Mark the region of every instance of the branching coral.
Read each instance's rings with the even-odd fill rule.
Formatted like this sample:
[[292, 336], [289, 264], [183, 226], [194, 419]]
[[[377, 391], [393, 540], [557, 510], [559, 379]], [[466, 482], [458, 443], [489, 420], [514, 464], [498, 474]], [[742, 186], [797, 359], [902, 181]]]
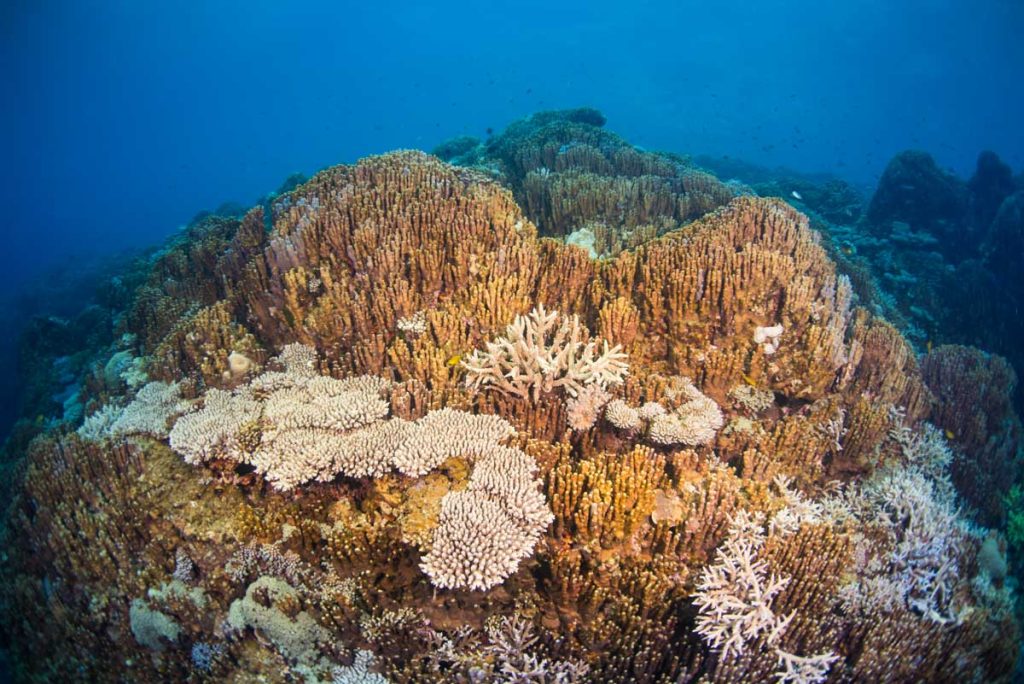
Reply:
[[146, 435], [158, 438], [166, 438], [168, 434], [168, 422], [173, 418], [189, 410], [191, 406], [189, 402], [182, 399], [178, 383], [158, 382], [149, 383], [139, 389], [132, 402], [122, 408], [112, 403], [104, 406], [86, 419], [77, 431], [79, 435], [87, 439], [97, 440], [106, 437], [123, 437], [131, 435]]
[[769, 575], [766, 561], [756, 558], [765, 538], [761, 525], [741, 510], [733, 519], [727, 539], [718, 551], [715, 562], [704, 570], [698, 583], [694, 603], [699, 609], [696, 630], [713, 648], [721, 650], [723, 658], [743, 654], [749, 643], [762, 638], [769, 644], [777, 643], [793, 615], [777, 616], [771, 609], [771, 602], [785, 587], [789, 579]]
[[543, 305], [539, 305], [526, 316], [518, 315], [506, 330], [506, 335], [488, 343], [485, 351], [477, 350], [462, 362], [467, 372], [466, 386], [476, 389], [492, 388], [506, 394], [538, 401], [541, 395], [561, 388], [571, 396], [576, 396], [585, 386], [596, 385], [602, 388], [621, 384], [629, 367], [619, 345], [611, 347], [604, 341], [599, 355], [597, 342], [588, 338], [589, 334], [576, 315], [562, 316], [556, 311], [547, 312]]

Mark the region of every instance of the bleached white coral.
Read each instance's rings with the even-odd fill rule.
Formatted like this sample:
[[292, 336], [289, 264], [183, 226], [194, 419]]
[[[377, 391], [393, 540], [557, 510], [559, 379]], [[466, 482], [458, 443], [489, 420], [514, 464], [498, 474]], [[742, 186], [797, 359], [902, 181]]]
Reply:
[[960, 623], [966, 611], [962, 601], [967, 592], [960, 591], [968, 580], [963, 565], [970, 550], [980, 545], [981, 533], [961, 516], [948, 472], [950, 453], [939, 432], [927, 425], [918, 432], [897, 425], [890, 433], [890, 438], [899, 451], [899, 459], [880, 468], [869, 480], [829, 498], [826, 509], [838, 519], [849, 519], [869, 529], [872, 534], [859, 536], [855, 585], [843, 587], [840, 591], [844, 606], [851, 610], [873, 610], [880, 606], [891, 606], [895, 600], [929, 620], [941, 623]]
[[329, 377], [319, 377], [301, 387], [284, 388], [271, 393], [265, 401], [263, 417], [273, 430], [316, 428], [345, 431], [368, 425], [384, 417], [389, 412], [389, 405], [373, 393], [343, 390], [341, 382]]
[[769, 390], [765, 390], [746, 384], [733, 387], [729, 392], [727, 396], [737, 405], [752, 414], [760, 413], [770, 408], [774, 405], [775, 399], [774, 393]]
[[652, 443], [667, 446], [679, 445], [694, 446], [706, 444], [713, 440], [724, 422], [724, 417], [716, 402], [696, 389], [689, 381], [676, 383], [667, 394], [672, 399], [683, 397], [683, 403], [671, 412], [658, 402], [648, 402], [638, 409], [631, 407], [621, 400], [610, 401], [605, 410], [605, 419], [616, 428], [637, 431], [646, 427], [645, 438]]
[[756, 327], [754, 334], [754, 342], [761, 346], [765, 355], [772, 355], [778, 350], [779, 344], [779, 340], [784, 330], [782, 324], [778, 324], [774, 326], [762, 327]]
[[704, 569], [699, 580], [694, 604], [699, 608], [696, 630], [712, 648], [720, 649], [723, 658], [741, 655], [746, 649], [747, 645], [763, 636], [769, 644], [775, 643], [787, 627], [794, 614], [778, 617], [771, 609], [772, 600], [788, 583], [790, 579], [768, 574], [766, 562], [756, 557], [766, 537], [761, 526], [744, 511], [740, 511], [732, 520], [729, 534], [722, 546], [717, 550], [715, 562]]
[[553, 520], [553, 516], [539, 487], [539, 481], [534, 477], [538, 467], [532, 457], [518, 449], [499, 445], [493, 447], [477, 459], [471, 474], [467, 492], [483, 492], [500, 500], [513, 515], [521, 519], [525, 526], [542, 531]]
[[476, 415], [450, 408], [430, 412], [415, 423], [415, 428], [396, 449], [393, 455], [393, 465], [405, 475], [417, 477], [425, 474], [453, 456], [477, 456], [483, 454], [499, 441], [516, 433], [513, 427], [501, 417], [492, 415]]
[[171, 446], [193, 465], [218, 456], [250, 463], [278, 490], [287, 490], [314, 479], [328, 481], [340, 473], [350, 477], [379, 477], [395, 469], [412, 478], [424, 475], [452, 457], [461, 457], [473, 466], [466, 490], [448, 493], [442, 500], [438, 526], [433, 530], [431, 547], [421, 566], [437, 587], [484, 589], [504, 580], [529, 555], [553, 516], [540, 489], [534, 460], [521, 450], [499, 444], [516, 432], [501, 416], [474, 414], [450, 408], [433, 411], [414, 422], [388, 416], [390, 403], [381, 397], [391, 386], [384, 380], [367, 376], [340, 380], [305, 372], [315, 366], [315, 353], [289, 346], [287, 358], [274, 361], [286, 369], [269, 371], [233, 392], [212, 389], [205, 395], [203, 409], [181, 417], [171, 432]]
[[336, 458], [346, 447], [346, 437], [333, 431], [315, 428], [284, 430], [268, 440], [251, 456], [250, 463], [278, 490], [288, 490], [315, 478], [331, 479], [337, 474], [330, 469]]
[[317, 355], [311, 347], [295, 344], [287, 346], [273, 362], [280, 370], [267, 371], [232, 392], [212, 388], [204, 396], [202, 409], [179, 418], [170, 432], [170, 446], [193, 465], [217, 456], [252, 464], [278, 489], [289, 489], [313, 479], [329, 480], [340, 472], [355, 477], [382, 474], [391, 468], [390, 455], [382, 454], [379, 440], [395, 430], [352, 438], [355, 430], [380, 422], [390, 411], [389, 403], [382, 396], [391, 386], [385, 379], [369, 376], [338, 379], [317, 374]]
[[585, 662], [573, 659], [557, 660], [539, 654], [540, 639], [532, 622], [517, 614], [489, 619], [485, 625], [489, 642], [482, 651], [494, 661], [491, 681], [529, 683], [527, 682], [569, 684], [583, 682], [590, 669]]
[[165, 438], [168, 434], [167, 423], [169, 419], [190, 409], [190, 403], [181, 399], [179, 383], [151, 382], [140, 389], [131, 403], [127, 405], [110, 426], [110, 435], [115, 437], [139, 434], [144, 434], [159, 438]]
[[611, 395], [603, 388], [598, 385], [587, 385], [575, 397], [571, 397], [566, 401], [567, 419], [570, 428], [578, 432], [587, 430], [593, 427], [605, 406], [611, 400]]
[[150, 608], [143, 599], [134, 599], [129, 608], [129, 621], [131, 632], [139, 644], [154, 651], [163, 651], [168, 643], [175, 644], [181, 633], [181, 627], [176, 620], [160, 611]]
[[414, 423], [393, 417], [373, 424], [363, 429], [355, 431], [340, 438], [335, 448], [323, 450], [331, 457], [330, 465], [323, 470], [318, 478], [322, 481], [329, 481], [339, 473], [352, 478], [371, 477], [380, 477], [391, 471], [394, 466], [394, 455], [398, 449], [411, 435], [417, 429]]
[[801, 525], [822, 523], [824, 510], [821, 504], [808, 498], [798, 491], [792, 488], [792, 484], [789, 478], [783, 475], [778, 475], [772, 482], [786, 501], [786, 505], [773, 515], [769, 523], [769, 530], [773, 535], [786, 536], [797, 532]]
[[848, 431], [845, 425], [846, 413], [844, 409], [839, 408], [834, 415], [824, 422], [818, 425], [816, 429], [819, 433], [830, 441], [830, 448], [837, 453], [843, 450], [842, 441]]
[[408, 336], [419, 336], [426, 332], [427, 328], [427, 322], [425, 312], [421, 310], [416, 312], [411, 317], [405, 317], [397, 319], [396, 327], [398, 331]]
[[637, 410], [631, 407], [624, 401], [620, 399], [615, 399], [608, 403], [605, 409], [605, 418], [610, 424], [619, 429], [626, 430], [638, 430], [643, 427], [643, 422]]
[[[251, 462], [277, 489], [286, 490], [313, 479], [329, 480], [337, 474], [336, 466], [340, 466], [345, 474], [353, 476], [384, 470], [377, 462], [371, 462], [363, 465], [346, 458], [352, 451], [353, 446], [366, 446], [365, 442], [356, 445], [349, 437], [350, 432], [374, 424], [383, 419], [389, 413], [389, 403], [379, 397], [379, 385], [363, 380], [358, 383], [318, 375], [291, 387], [283, 387], [267, 395], [263, 409], [264, 431], [260, 445]], [[358, 455], [374, 456], [365, 450]]]
[[825, 680], [831, 667], [839, 658], [836, 654], [829, 652], [812, 656], [799, 656], [777, 648], [776, 652], [780, 669], [777, 673], [779, 684], [819, 684]]
[[433, 585], [442, 588], [487, 589], [501, 582], [517, 569], [519, 562], [530, 554], [553, 517], [535, 476], [536, 465], [532, 458], [520, 450], [508, 447], [493, 446], [476, 460], [467, 490], [447, 493], [443, 499], [438, 525], [434, 531], [430, 550], [424, 557], [420, 567], [430, 576]]
[[433, 585], [440, 588], [466, 588], [476, 590], [485, 590], [500, 583], [517, 569], [520, 561], [531, 554], [542, 532], [527, 526], [499, 501], [483, 492], [457, 491], [450, 492], [443, 497], [438, 525], [434, 532], [431, 549], [422, 559], [421, 568], [431, 579]]
[[628, 371], [627, 356], [618, 345], [611, 347], [604, 341], [599, 354], [597, 341], [589, 339], [589, 334], [576, 315], [562, 317], [557, 311], [548, 312], [541, 304], [525, 316], [520, 315], [507, 327], [505, 336], [486, 343], [486, 350], [476, 350], [461, 363], [467, 371], [466, 383], [471, 389], [492, 388], [506, 394], [537, 401], [541, 395], [560, 388], [573, 397], [586, 385], [595, 384], [603, 388], [620, 384]]
[[241, 462], [247, 461], [249, 456], [239, 441], [239, 434], [244, 426], [258, 419], [262, 412], [262, 404], [254, 399], [246, 390], [233, 393], [213, 388], [203, 396], [203, 406], [200, 410], [180, 416], [169, 433], [170, 447], [182, 456], [188, 464], [197, 465], [213, 458], [224, 457]]
[[644, 404], [637, 410], [637, 414], [640, 419], [644, 421], [651, 421], [658, 417], [666, 414], [667, 410], [661, 403], [651, 401]]
[[77, 430], [78, 435], [84, 439], [95, 441], [108, 437], [125, 437], [131, 435], [147, 435], [158, 438], [166, 438], [168, 434], [168, 422], [171, 418], [188, 411], [191, 405], [188, 401], [181, 399], [179, 383], [151, 382], [142, 387], [128, 405], [123, 407], [113, 402], [107, 404], [86, 418]]
[[317, 376], [318, 359], [315, 348], [299, 343], [292, 343], [284, 347], [276, 359], [284, 368], [287, 373], [295, 375]]
[[677, 408], [675, 412], [686, 427], [686, 433], [681, 443], [693, 446], [707, 443], [714, 439], [715, 434], [722, 426], [724, 422], [722, 411], [714, 400], [704, 395], [700, 395], [691, 399]]
[[123, 412], [123, 407], [112, 402], [104, 405], [99, 409], [85, 418], [82, 424], [76, 431], [83, 440], [98, 441], [110, 435], [111, 427], [119, 418]]
[[248, 587], [244, 597], [234, 601], [228, 610], [227, 624], [232, 630], [241, 631], [250, 628], [256, 630], [288, 660], [307, 667], [318, 664], [321, 660], [319, 646], [327, 641], [329, 635], [307, 611], [291, 614], [279, 605], [286, 602], [290, 604], [299, 602], [299, 592], [281, 579], [263, 575]]

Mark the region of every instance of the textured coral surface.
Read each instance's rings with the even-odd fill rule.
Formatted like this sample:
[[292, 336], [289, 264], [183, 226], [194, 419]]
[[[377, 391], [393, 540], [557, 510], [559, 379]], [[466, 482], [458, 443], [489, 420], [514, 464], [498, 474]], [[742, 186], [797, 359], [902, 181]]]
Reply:
[[34, 440], [14, 486], [0, 566], [4, 629], [22, 681], [429, 682], [738, 682], [1010, 681], [1018, 655], [1018, 629], [1000, 533], [1001, 502], [998, 470], [1021, 438], [1010, 400], [1015, 377], [1003, 360], [963, 347], [936, 348], [921, 361], [895, 327], [864, 309], [803, 215], [781, 200], [741, 196], [678, 157], [641, 152], [600, 128], [604, 118], [589, 109], [529, 118], [474, 152], [472, 169], [402, 150], [329, 169], [239, 220], [214, 218], [156, 258], [122, 319], [119, 370], [87, 381], [88, 416], [78, 430], [54, 430]]

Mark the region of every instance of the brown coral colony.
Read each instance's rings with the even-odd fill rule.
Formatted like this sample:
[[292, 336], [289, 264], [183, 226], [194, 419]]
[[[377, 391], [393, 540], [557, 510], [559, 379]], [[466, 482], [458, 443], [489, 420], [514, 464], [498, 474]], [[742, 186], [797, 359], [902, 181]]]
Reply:
[[[985, 377], [1013, 372], [960, 348], [935, 350], [922, 366], [897, 330], [861, 307], [804, 216], [781, 200], [743, 196], [677, 158], [641, 151], [571, 113], [517, 124], [487, 146], [487, 162], [465, 169], [416, 151], [399, 151], [324, 170], [299, 188], [226, 227], [220, 218], [156, 262], [125, 321], [143, 379], [95, 404], [78, 434], [49, 435], [34, 442], [11, 525], [22, 539], [5, 562], [6, 598], [24, 614], [24, 647], [53, 675], [110, 681], [244, 681], [258, 671], [269, 681], [804, 682], [1000, 680], [1013, 672], [1018, 629], [1009, 588], [981, 557], [989, 531], [963, 513], [975, 472], [996, 461], [986, 428], [940, 390], [968, 371]], [[976, 449], [957, 454], [931, 422], [968, 434]], [[998, 395], [979, 391], [979, 399], [1012, 414]]]

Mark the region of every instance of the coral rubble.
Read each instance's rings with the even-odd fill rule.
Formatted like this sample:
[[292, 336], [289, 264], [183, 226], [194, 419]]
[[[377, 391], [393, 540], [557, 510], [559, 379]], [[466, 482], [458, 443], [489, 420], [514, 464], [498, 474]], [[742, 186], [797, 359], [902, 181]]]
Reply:
[[[998, 526], [1005, 512], [985, 496], [1010, 492], [999, 474], [1021, 439], [1012, 403], [1014, 372], [1001, 360], [964, 347], [936, 347], [920, 361], [898, 329], [864, 307], [805, 216], [780, 200], [743, 196], [677, 157], [642, 152], [604, 130], [599, 112], [575, 110], [536, 115], [486, 143], [462, 139], [442, 150], [463, 168], [419, 152], [400, 151], [329, 169], [238, 219], [209, 218], [153, 260], [120, 321], [126, 337], [92, 373], [85, 421], [46, 433], [32, 442], [5, 524], [1, 621], [21, 681], [588, 682], [1010, 681], [1018, 653], [1018, 626]], [[591, 253], [564, 239], [580, 229], [593, 232]], [[969, 211], [989, 216], [995, 191], [985, 192]], [[941, 206], [926, 217], [930, 226], [950, 212]], [[880, 198], [872, 216], [902, 201]]]

